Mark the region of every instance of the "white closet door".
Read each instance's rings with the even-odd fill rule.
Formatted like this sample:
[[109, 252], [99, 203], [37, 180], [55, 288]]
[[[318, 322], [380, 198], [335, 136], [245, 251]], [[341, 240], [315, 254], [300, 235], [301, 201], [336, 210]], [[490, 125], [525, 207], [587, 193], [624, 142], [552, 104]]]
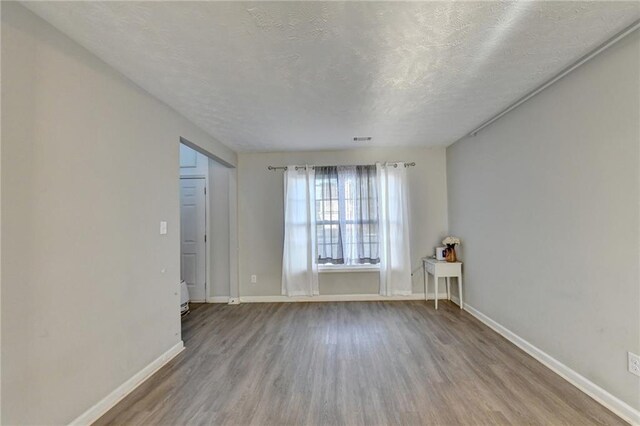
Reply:
[[206, 301], [206, 229], [205, 178], [181, 178], [180, 192], [181, 208], [181, 278], [186, 281], [191, 301], [202, 302]]

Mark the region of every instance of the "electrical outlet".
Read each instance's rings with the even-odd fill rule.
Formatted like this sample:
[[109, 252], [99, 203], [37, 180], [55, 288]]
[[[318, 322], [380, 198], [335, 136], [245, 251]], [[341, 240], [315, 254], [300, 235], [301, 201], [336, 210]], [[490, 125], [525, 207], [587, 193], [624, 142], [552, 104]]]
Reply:
[[257, 275], [251, 275], [251, 283], [257, 283]]
[[640, 356], [636, 354], [629, 352], [628, 353], [628, 371], [635, 375], [640, 376]]

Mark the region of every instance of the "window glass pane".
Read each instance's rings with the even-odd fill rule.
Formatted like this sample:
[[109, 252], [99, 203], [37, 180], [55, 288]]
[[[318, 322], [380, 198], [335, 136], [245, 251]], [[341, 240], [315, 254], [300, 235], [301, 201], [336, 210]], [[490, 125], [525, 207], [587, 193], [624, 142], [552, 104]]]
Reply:
[[379, 262], [378, 247], [378, 229], [376, 175], [375, 166], [360, 166], [334, 167], [316, 167], [316, 206], [318, 263], [340, 263], [358, 264]]

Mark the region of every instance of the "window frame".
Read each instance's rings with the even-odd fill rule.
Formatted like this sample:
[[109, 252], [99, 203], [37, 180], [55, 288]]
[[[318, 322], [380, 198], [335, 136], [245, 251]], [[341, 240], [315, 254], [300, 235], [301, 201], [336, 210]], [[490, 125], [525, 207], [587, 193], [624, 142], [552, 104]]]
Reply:
[[[374, 264], [370, 263], [358, 264], [330, 263], [318, 263], [318, 257], [316, 254], [314, 261], [320, 273], [334, 273], [357, 272], [380, 272], [380, 262]], [[358, 224], [358, 222], [354, 220], [340, 220], [340, 214], [344, 214], [346, 213], [341, 211], [342, 204], [338, 198], [338, 219], [336, 220], [328, 219], [316, 220], [316, 230], [318, 226], [329, 226], [336, 225], [341, 226], [341, 224], [350, 225]], [[316, 190], [315, 203], [321, 203], [336, 200], [332, 198], [318, 198], [318, 194]], [[373, 220], [367, 220], [362, 222], [366, 224], [375, 224], [379, 221]], [[318, 250], [319, 246], [318, 242], [316, 240], [316, 250]], [[381, 242], [377, 241], [377, 245]]]
[[318, 273], [341, 273], [364, 272], [380, 272], [380, 263], [376, 264], [362, 264], [358, 265], [336, 264], [320, 264], [316, 263], [318, 267]]

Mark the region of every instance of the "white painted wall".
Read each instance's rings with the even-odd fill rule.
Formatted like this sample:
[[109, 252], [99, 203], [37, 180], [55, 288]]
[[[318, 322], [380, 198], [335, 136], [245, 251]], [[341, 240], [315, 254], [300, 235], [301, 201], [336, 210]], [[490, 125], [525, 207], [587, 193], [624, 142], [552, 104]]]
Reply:
[[[338, 151], [269, 153], [241, 153], [238, 158], [239, 252], [239, 279], [241, 296], [281, 296], [281, 282], [283, 238], [283, 171], [267, 171], [267, 165], [307, 164], [330, 165], [361, 164], [371, 164], [377, 161], [416, 161], [416, 166], [408, 169], [410, 204], [411, 263], [414, 270], [421, 267], [420, 258], [434, 252], [434, 247], [439, 244], [447, 229], [446, 165], [444, 148], [396, 148], [392, 149], [369, 149]], [[374, 272], [359, 272], [355, 273], [320, 273], [320, 294], [377, 294], [379, 290], [378, 274]], [[422, 272], [418, 269], [413, 279], [415, 293], [423, 293]], [[249, 281], [252, 274], [258, 275], [258, 281], [255, 285]]]
[[483, 313], [635, 408], [640, 410], [640, 378], [627, 372], [627, 351], [640, 352], [640, 213], [640, 33], [636, 32], [482, 131], [477, 136], [463, 140], [447, 148], [447, 162], [450, 232], [463, 238], [462, 255], [465, 264], [465, 301]]
[[[235, 153], [162, 104], [20, 5], [12, 2], [2, 2], [2, 70], [1, 247], [2, 424], [67, 424], [180, 341], [179, 297], [176, 293], [179, 276], [178, 194], [179, 142], [181, 135], [215, 155], [235, 165]], [[159, 221], [168, 220], [169, 234], [159, 236]]]

